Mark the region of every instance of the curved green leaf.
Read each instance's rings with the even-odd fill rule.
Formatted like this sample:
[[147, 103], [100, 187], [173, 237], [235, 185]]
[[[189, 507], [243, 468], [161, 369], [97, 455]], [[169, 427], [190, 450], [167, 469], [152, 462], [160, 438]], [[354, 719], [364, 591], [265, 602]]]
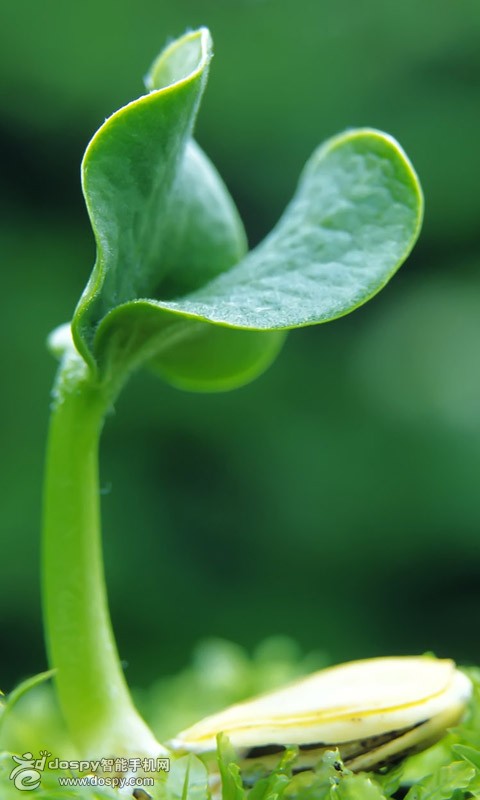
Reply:
[[[98, 322], [117, 305], [139, 297], [153, 295], [173, 264], [180, 262], [180, 267], [164, 288], [166, 296], [173, 291], [195, 289], [205, 281], [196, 273], [214, 275], [239, 260], [246, 250], [246, 238], [237, 212], [214, 168], [191, 139], [193, 124], [206, 80], [211, 52], [210, 36], [206, 29], [185, 36], [168, 47], [155, 63], [147, 80], [150, 86], [155, 78], [156, 89], [121, 109], [109, 118], [94, 136], [87, 149], [82, 166], [82, 186], [97, 245], [97, 260], [91, 277], [74, 315], [73, 334], [76, 346], [85, 358], [91, 361], [93, 337]], [[197, 247], [206, 231], [210, 241]]]
[[261, 245], [233, 268], [195, 292], [173, 302], [157, 302], [158, 307], [237, 327], [266, 330], [291, 328], [328, 321], [344, 315], [368, 300], [384, 286], [408, 255], [418, 235], [422, 218], [423, 203], [417, 178], [404, 153], [391, 137], [374, 130], [356, 130], [335, 137], [317, 150], [307, 164], [296, 195], [276, 228]]
[[245, 237], [238, 214], [217, 172], [191, 138], [193, 123], [206, 78], [210, 49], [208, 32], [203, 29], [174, 42], [154, 64], [148, 80], [152, 92], [120, 110], [103, 125], [90, 144], [83, 163], [83, 187], [97, 242], [98, 256], [92, 277], [78, 306], [72, 326], [76, 347], [106, 377], [145, 362], [171, 382], [188, 389], [227, 389], [251, 379], [268, 365], [281, 345], [283, 330], [335, 319], [363, 304], [381, 289], [406, 258], [419, 234], [424, 203], [415, 171], [399, 146], [390, 136], [371, 129], [347, 131], [318, 148], [306, 166], [296, 194], [274, 231], [254, 250], [245, 256]]

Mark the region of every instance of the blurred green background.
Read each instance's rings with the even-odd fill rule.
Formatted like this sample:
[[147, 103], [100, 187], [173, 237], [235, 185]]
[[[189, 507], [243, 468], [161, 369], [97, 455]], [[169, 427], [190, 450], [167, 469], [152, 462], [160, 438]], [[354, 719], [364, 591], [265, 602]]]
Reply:
[[2, 1], [0, 63], [5, 86], [0, 123], [3, 215], [0, 229], [4, 302], [0, 318], [3, 386], [0, 401], [2, 460], [0, 622], [2, 641], [1, 687], [7, 691], [22, 677], [44, 668], [39, 587], [39, 527], [43, 455], [54, 364], [44, 345], [49, 330], [69, 318], [94, 261], [94, 245], [80, 190], [79, 164], [87, 142], [107, 115], [142, 92], [141, 77], [166, 41], [199, 24], [210, 26], [216, 47], [210, 80], [197, 127], [197, 139], [217, 165], [238, 204], [253, 246], [270, 230], [290, 197], [303, 164], [319, 141], [350, 126], [375, 126], [395, 135], [411, 157], [424, 185], [427, 212], [423, 234], [411, 260], [376, 299], [347, 319], [291, 334], [277, 363], [258, 382], [228, 395], [184, 395], [145, 375], [135, 377], [105, 429], [101, 460], [106, 564], [113, 619], [130, 684], [146, 685], [159, 675], [183, 669], [196, 642], [206, 636], [221, 636], [251, 648], [269, 634], [289, 634], [306, 650], [322, 650], [330, 660], [430, 650], [468, 662], [480, 662], [478, 619], [480, 608], [480, 192], [480, 106], [480, 7], [477, 0], [407, 0], [394, 4], [379, 0], [150, 0]]

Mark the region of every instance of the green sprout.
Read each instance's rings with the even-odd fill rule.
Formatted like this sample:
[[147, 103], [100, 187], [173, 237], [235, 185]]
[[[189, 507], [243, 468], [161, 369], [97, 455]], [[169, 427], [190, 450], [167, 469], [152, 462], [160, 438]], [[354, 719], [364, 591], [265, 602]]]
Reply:
[[133, 706], [118, 656], [109, 616], [102, 563], [97, 455], [99, 437], [105, 419], [131, 372], [144, 365], [174, 385], [191, 390], [210, 391], [231, 389], [252, 380], [270, 364], [279, 351], [287, 330], [336, 319], [359, 307], [382, 288], [411, 251], [421, 227], [423, 201], [417, 177], [405, 154], [391, 137], [374, 130], [352, 130], [331, 139], [316, 150], [304, 170], [296, 194], [276, 227], [257, 248], [247, 254], [246, 238], [238, 213], [217, 172], [192, 138], [193, 125], [206, 82], [211, 54], [211, 38], [204, 28], [175, 40], [156, 60], [147, 78], [148, 93], [118, 111], [103, 124], [88, 146], [82, 165], [82, 185], [97, 245], [97, 262], [70, 324], [53, 333], [50, 345], [62, 359], [54, 391], [48, 449], [45, 491], [43, 578], [46, 639], [62, 711], [74, 740], [85, 754], [158, 752], [159, 745]]
[[[373, 129], [350, 130], [332, 138], [314, 152], [301, 175], [297, 191], [275, 228], [258, 247], [248, 253], [245, 232], [234, 204], [215, 168], [192, 138], [194, 122], [207, 79], [212, 52], [209, 31], [201, 28], [171, 43], [155, 61], [146, 79], [148, 93], [113, 114], [93, 136], [82, 163], [82, 185], [97, 247], [97, 261], [70, 324], [53, 331], [49, 345], [61, 361], [53, 394], [46, 468], [43, 547], [43, 589], [46, 641], [60, 706], [71, 737], [84, 757], [162, 753], [163, 749], [134, 706], [119, 659], [109, 615], [102, 558], [97, 449], [102, 427], [130, 374], [144, 366], [174, 386], [193, 391], [224, 391], [243, 385], [261, 374], [277, 356], [288, 330], [333, 320], [354, 311], [381, 290], [408, 256], [418, 236], [422, 221], [423, 199], [416, 173], [394, 138]], [[283, 765], [281, 776], [271, 777], [266, 794], [280, 795], [276, 784], [284, 786], [289, 767]], [[232, 795], [241, 796], [241, 786], [231, 777]]]

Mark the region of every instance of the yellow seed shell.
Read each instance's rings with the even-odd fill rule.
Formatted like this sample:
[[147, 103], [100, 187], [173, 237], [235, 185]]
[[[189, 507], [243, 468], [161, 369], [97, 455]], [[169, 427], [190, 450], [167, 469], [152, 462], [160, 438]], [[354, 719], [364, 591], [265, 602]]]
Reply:
[[[234, 745], [239, 750], [271, 744], [286, 745], [302, 745], [321, 743], [333, 746], [399, 731], [431, 721], [427, 729], [432, 741], [441, 737], [446, 727], [458, 723], [471, 693], [471, 681], [457, 669], [453, 661], [422, 656], [380, 658], [346, 663], [320, 671], [278, 690], [228, 708], [204, 719], [176, 736], [170, 743], [173, 750], [201, 753], [216, 750], [216, 734], [224, 732]], [[421, 740], [423, 733], [414, 737]]]

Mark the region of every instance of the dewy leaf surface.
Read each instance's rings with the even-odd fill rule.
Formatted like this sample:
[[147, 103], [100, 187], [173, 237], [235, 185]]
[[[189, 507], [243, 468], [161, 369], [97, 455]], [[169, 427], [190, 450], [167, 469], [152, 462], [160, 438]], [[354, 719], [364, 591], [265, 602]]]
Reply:
[[246, 255], [246, 239], [237, 211], [215, 169], [191, 138], [193, 123], [205, 83], [210, 55], [209, 33], [204, 28], [173, 43], [155, 62], [147, 82], [152, 92], [118, 111], [102, 126], [88, 147], [83, 166], [83, 186], [98, 248], [97, 263], [76, 312], [72, 328], [76, 347], [104, 376], [146, 361], [170, 382], [192, 389], [226, 389], [251, 379], [268, 365], [280, 348], [284, 330], [339, 318], [368, 300], [383, 287], [410, 252], [420, 229], [423, 204], [419, 182], [405, 154], [391, 137], [371, 129], [348, 131], [319, 147], [306, 166], [296, 194], [277, 226], [258, 248]]

